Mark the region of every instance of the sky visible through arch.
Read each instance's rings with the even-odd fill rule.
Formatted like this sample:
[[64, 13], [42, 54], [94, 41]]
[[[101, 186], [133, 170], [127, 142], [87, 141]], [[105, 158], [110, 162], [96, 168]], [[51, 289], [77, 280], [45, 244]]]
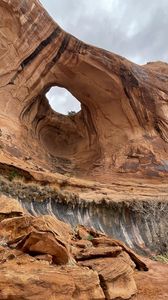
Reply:
[[[150, 61], [156, 61], [160, 60], [168, 62], [168, 44], [167, 40], [168, 32], [168, 0], [109, 0], [40, 0], [43, 5], [56, 22], [65, 30], [76, 36], [78, 38], [88, 43], [108, 50], [123, 56], [139, 64], [143, 64]], [[67, 91], [58, 89], [51, 90], [49, 96], [51, 105], [55, 110], [65, 114], [71, 110], [79, 110], [79, 105], [71, 96]]]

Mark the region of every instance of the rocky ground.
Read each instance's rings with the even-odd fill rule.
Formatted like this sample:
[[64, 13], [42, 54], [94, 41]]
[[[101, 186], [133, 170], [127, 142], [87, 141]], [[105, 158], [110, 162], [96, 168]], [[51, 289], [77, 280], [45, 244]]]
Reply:
[[64, 193], [58, 190], [53, 190], [53, 187], [34, 182], [25, 183], [24, 179], [9, 179], [1, 176], [0, 219], [0, 239], [1, 243], [0, 252], [0, 262], [1, 266], [0, 277], [1, 286], [0, 291], [0, 299], [44, 299], [48, 296], [48, 299], [127, 299], [145, 300], [150, 299], [167, 299], [167, 277], [168, 265], [140, 257], [123, 243], [93, 229], [90, 229], [79, 225], [74, 228], [60, 221], [54, 216], [49, 215], [37, 216], [30, 215], [20, 204], [19, 200], [24, 196], [29, 204], [34, 196], [39, 198], [35, 201], [41, 201], [47, 197], [65, 197]]
[[120, 297], [124, 299], [128, 299], [137, 292], [136, 284], [134, 278], [134, 270], [147, 271], [148, 268], [141, 258], [121, 242], [109, 238], [93, 230], [78, 226], [74, 230], [69, 226], [50, 216], [34, 217], [24, 212], [17, 201], [11, 198], [5, 196], [1, 196], [0, 201], [0, 212], [1, 216], [0, 231], [0, 238], [1, 242], [0, 253], [0, 262], [1, 266], [0, 277], [0, 299], [45, 299], [46, 296], [49, 299], [116, 299]]

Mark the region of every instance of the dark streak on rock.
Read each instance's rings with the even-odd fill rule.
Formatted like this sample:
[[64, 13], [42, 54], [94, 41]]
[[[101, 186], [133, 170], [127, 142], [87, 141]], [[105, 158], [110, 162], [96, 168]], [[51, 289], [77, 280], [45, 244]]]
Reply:
[[123, 82], [124, 91], [127, 98], [128, 99], [133, 111], [134, 111], [134, 113], [137, 119], [140, 126], [144, 128], [144, 125], [143, 120], [139, 114], [137, 114], [137, 108], [135, 103], [131, 95], [131, 94], [128, 89]]
[[58, 37], [61, 32], [61, 30], [58, 26], [47, 39], [43, 40], [40, 44], [31, 55], [24, 60], [21, 64], [22, 69], [23, 68], [25, 67], [33, 61], [45, 47], [49, 44], [57, 37]]
[[120, 75], [122, 82], [124, 82], [127, 87], [127, 85], [131, 88], [135, 88], [133, 87], [137, 88], [139, 87], [139, 83], [138, 81], [131, 70], [126, 69], [126, 67], [125, 66], [121, 66], [120, 71]]
[[70, 35], [66, 35], [63, 40], [61, 46], [58, 51], [56, 55], [53, 59], [52, 62], [55, 64], [59, 59], [64, 52], [68, 46], [70, 39]]
[[61, 32], [61, 30], [58, 26], [47, 39], [43, 40], [40, 44], [30, 56], [29, 56], [21, 63], [20, 68], [13, 77], [8, 84], [13, 85], [14, 85], [14, 82], [18, 75], [19, 74], [21, 73], [24, 68], [34, 60], [45, 47], [49, 44], [57, 37], [58, 37]]
[[[145, 108], [143, 112], [143, 114], [140, 106], [140, 102], [135, 103], [135, 102], [131, 94], [132, 89], [138, 89], [141, 91], [138, 80], [136, 78], [132, 72], [124, 68], [126, 67], [122, 66], [120, 69], [120, 76], [123, 86], [125, 94], [128, 99], [133, 110], [135, 114], [137, 119], [140, 126], [145, 129], [145, 122], [149, 122], [148, 117], [146, 110]], [[141, 98], [137, 99], [140, 100], [142, 105], [145, 107], [145, 103], [144, 103], [142, 95], [141, 94]]]
[[71, 37], [68, 33], [64, 38], [60, 47], [58, 51], [57, 52], [57, 53], [52, 60], [52, 61], [49, 62], [46, 66], [44, 70], [41, 75], [42, 77], [46, 77], [45, 76], [55, 64], [56, 63], [57, 63], [59, 59], [64, 52], [67, 48], [70, 41]]

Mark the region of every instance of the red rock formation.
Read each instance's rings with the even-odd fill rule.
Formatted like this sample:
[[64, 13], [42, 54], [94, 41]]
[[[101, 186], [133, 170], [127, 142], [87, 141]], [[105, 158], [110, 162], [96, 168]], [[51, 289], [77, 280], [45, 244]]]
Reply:
[[[0, 93], [1, 113], [0, 117], [2, 134], [1, 139], [5, 151], [16, 157], [19, 156], [32, 158], [34, 162], [50, 168], [61, 169], [66, 172], [73, 170], [82, 175], [87, 172], [96, 176], [113, 171], [153, 175], [167, 172], [167, 95], [168, 91], [166, 86], [168, 71], [167, 63], [155, 63], [139, 66], [119, 56], [98, 48], [85, 44], [61, 29], [49, 16], [37, 0], [22, 1], [16, 0], [12, 1], [2, 0], [0, 5], [1, 21], [0, 42], [1, 74]], [[51, 86], [61, 86], [70, 91], [81, 103], [81, 112], [71, 117], [67, 117], [54, 112], [50, 107], [46, 99], [45, 94]]]
[[[136, 269], [147, 271], [148, 269], [145, 263], [132, 251], [123, 244], [112, 239], [107, 239], [104, 235], [92, 230], [81, 227], [76, 228], [75, 232], [66, 224], [50, 216], [36, 217], [29, 216], [25, 213], [21, 216], [12, 216], [15, 207], [15, 212], [20, 212], [21, 208], [18, 206], [17, 201], [6, 197], [6, 201], [8, 208], [8, 215], [4, 210], [0, 208], [0, 213], [5, 215], [0, 224], [0, 238], [1, 242], [0, 253], [0, 299], [45, 299], [46, 296], [50, 299], [118, 299], [119, 296], [123, 299], [128, 299], [137, 292], [136, 284], [133, 276]], [[4, 204], [4, 197], [0, 197], [0, 207]]]
[[[65, 193], [75, 191], [78, 204], [88, 202], [104, 206], [112, 202], [131, 201], [133, 192], [136, 199], [142, 200], [139, 206], [143, 209], [143, 201], [151, 200], [159, 191], [159, 197], [167, 196], [167, 182], [156, 186], [160, 180], [159, 176], [166, 175], [168, 146], [167, 128], [168, 72], [168, 65], [160, 62], [139, 66], [117, 55], [84, 43], [64, 31], [51, 19], [38, 0], [0, 0], [0, 7], [0, 129], [0, 171], [4, 177], [0, 191], [20, 199], [30, 200], [29, 205], [34, 209], [32, 200], [41, 201], [40, 197], [29, 196], [22, 191], [12, 192], [10, 182], [17, 177], [26, 183], [30, 181], [34, 183], [51, 184], [56, 188], [64, 189]], [[49, 216], [34, 217], [29, 215], [14, 201], [3, 197], [0, 201], [0, 299], [76, 299], [127, 299], [136, 293], [135, 268], [147, 270], [146, 264], [131, 250], [123, 243], [107, 237], [90, 229], [78, 227], [75, 232], [67, 225]], [[151, 224], [145, 221], [145, 227], [137, 228], [144, 221], [133, 222], [132, 231], [124, 229], [128, 217], [130, 225], [133, 219], [129, 217], [133, 213], [124, 208], [122, 222], [124, 238], [132, 244], [131, 237], [136, 241], [136, 246], [145, 246], [144, 241], [162, 241], [162, 249], [167, 247], [163, 234], [166, 222], [165, 220], [156, 231], [156, 225], [167, 203], [166, 199], [154, 221], [153, 232], [155, 236], [153, 240], [149, 229], [143, 241], [140, 230]], [[64, 116], [52, 111], [45, 94], [53, 86], [65, 87], [81, 102], [81, 111], [73, 116]], [[152, 270], [146, 277], [136, 272], [136, 278], [140, 292], [137, 299], [150, 299], [152, 288], [159, 284], [161, 275], [157, 271], [154, 277]], [[68, 173], [73, 173], [81, 177], [99, 179], [99, 181], [106, 181], [106, 185], [69, 178]], [[164, 294], [155, 288], [156, 298], [166, 299], [165, 268], [162, 274], [164, 285]], [[156, 181], [144, 180], [141, 186], [136, 181], [137, 176], [157, 176]], [[128, 176], [121, 176], [121, 173], [134, 174], [135, 179], [128, 182]], [[150, 287], [149, 291], [145, 291], [140, 280]], [[68, 175], [62, 176], [48, 171], [55, 171]], [[155, 212], [160, 203], [159, 201], [153, 211]], [[62, 200], [67, 203], [66, 195]], [[155, 266], [150, 261], [151, 269]], [[122, 179], [119, 183], [118, 173]], [[111, 180], [116, 181], [110, 186]]]

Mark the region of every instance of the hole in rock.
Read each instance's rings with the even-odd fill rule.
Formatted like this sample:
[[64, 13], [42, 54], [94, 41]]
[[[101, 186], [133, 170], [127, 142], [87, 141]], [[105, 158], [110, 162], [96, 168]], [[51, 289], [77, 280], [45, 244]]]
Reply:
[[47, 92], [46, 96], [52, 109], [57, 112], [66, 115], [73, 114], [78, 112], [81, 110], [81, 106], [79, 101], [69, 92], [66, 89], [58, 87], [53, 87]]

